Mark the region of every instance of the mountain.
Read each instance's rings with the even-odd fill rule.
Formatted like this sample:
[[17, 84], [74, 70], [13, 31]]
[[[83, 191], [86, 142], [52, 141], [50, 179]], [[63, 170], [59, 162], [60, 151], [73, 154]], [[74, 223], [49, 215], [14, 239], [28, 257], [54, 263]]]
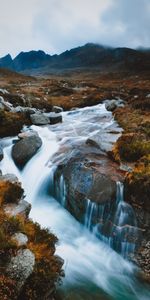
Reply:
[[53, 71], [60, 71], [69, 70], [94, 68], [104, 72], [111, 71], [128, 71], [133, 72], [150, 71], [150, 52], [148, 48], [146, 51], [140, 50], [135, 50], [128, 48], [117, 48], [105, 47], [100, 45], [88, 43], [86, 45], [72, 49], [68, 51], [68, 50], [59, 55], [55, 55], [51, 56], [40, 50], [38, 51], [21, 52], [13, 61], [10, 55], [8, 55], [0, 59], [0, 66], [9, 68], [19, 72], [24, 72], [28, 74], [39, 72], [42, 74], [47, 73]]
[[14, 65], [13, 67], [13, 62], [12, 58], [10, 54], [7, 54], [7, 55], [1, 58], [0, 59], [0, 67], [6, 68], [5, 67], [9, 69], [13, 69]]
[[18, 55], [16, 57], [13, 61], [14, 65], [15, 71], [23, 71], [27, 69], [33, 69], [41, 67], [46, 65], [50, 60], [51, 56], [47, 54], [46, 55], [44, 51], [39, 50], [39, 51], [22, 52]]

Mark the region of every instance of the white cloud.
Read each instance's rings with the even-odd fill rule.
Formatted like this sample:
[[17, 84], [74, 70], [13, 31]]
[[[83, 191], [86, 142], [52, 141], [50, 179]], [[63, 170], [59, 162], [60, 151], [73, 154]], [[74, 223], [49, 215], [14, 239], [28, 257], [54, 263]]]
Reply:
[[4, 55], [9, 52], [14, 55], [21, 51], [27, 51], [33, 49], [42, 49], [51, 53], [59, 53], [70, 48], [81, 45], [87, 42], [94, 42], [116, 46], [126, 46], [135, 47], [140, 45], [145, 46], [150, 46], [150, 37], [149, 0], [62, 0], [0, 0], [0, 56]]

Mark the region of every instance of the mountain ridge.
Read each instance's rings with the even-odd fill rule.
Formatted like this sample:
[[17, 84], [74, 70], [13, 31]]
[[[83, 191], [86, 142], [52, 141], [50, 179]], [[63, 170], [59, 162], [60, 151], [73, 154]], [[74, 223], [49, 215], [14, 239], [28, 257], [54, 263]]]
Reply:
[[65, 51], [60, 54], [55, 54], [53, 55], [47, 54], [42, 50], [33, 50], [26, 52], [20, 52], [13, 60], [10, 54], [8, 54], [0, 59], [0, 67], [4, 67], [18, 72], [25, 72], [29, 75], [32, 70], [33, 73], [38, 70], [42, 73], [46, 73], [52, 70], [63, 70], [81, 68], [97, 68], [101, 71], [109, 70], [114, 71], [120, 70], [125, 71], [150, 71], [150, 50], [137, 50], [125, 47], [120, 47], [116, 48], [90, 43], [85, 44], [85, 45], [68, 50]]

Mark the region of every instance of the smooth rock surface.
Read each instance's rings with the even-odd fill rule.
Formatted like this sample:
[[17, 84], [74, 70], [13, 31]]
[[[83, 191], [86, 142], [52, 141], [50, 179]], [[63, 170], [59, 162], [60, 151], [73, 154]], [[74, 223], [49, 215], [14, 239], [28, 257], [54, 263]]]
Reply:
[[42, 141], [38, 135], [36, 133], [35, 135], [29, 136], [19, 141], [13, 146], [12, 151], [12, 156], [17, 166], [22, 167], [32, 158], [32, 156], [36, 154], [36, 153], [42, 145]]

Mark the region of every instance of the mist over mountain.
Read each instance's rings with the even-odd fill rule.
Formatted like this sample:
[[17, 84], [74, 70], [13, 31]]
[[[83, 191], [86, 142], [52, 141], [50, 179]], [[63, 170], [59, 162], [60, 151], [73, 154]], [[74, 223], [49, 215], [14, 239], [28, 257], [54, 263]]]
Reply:
[[89, 68], [96, 69], [103, 72], [112, 71], [114, 72], [119, 71], [128, 71], [133, 72], [146, 71], [150, 70], [150, 49], [141, 49], [135, 50], [128, 48], [117, 48], [107, 47], [96, 44], [89, 43], [85, 45], [64, 52], [59, 55], [50, 55], [41, 50], [37, 51], [22, 52], [17, 55], [13, 60], [9, 54], [5, 56], [0, 59], [0, 67], [4, 67], [18, 72], [24, 72], [28, 74], [33, 73], [39, 72], [43, 74], [53, 71], [57, 71], [81, 69]]

